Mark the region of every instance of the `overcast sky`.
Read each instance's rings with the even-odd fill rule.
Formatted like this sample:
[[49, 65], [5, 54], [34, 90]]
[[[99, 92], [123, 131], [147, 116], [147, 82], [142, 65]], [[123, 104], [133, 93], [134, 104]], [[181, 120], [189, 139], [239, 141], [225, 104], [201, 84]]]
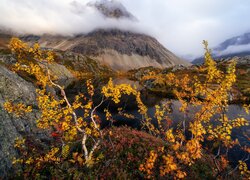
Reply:
[[94, 29], [99, 28], [120, 27], [118, 28], [149, 34], [156, 38], [167, 48], [180, 56], [189, 58], [201, 55], [203, 53], [202, 40], [204, 39], [209, 41], [210, 47], [216, 46], [221, 42], [230, 37], [239, 35], [250, 31], [250, 0], [119, 0], [127, 9], [131, 13], [140, 21], [134, 22], [126, 20], [119, 20], [105, 19], [96, 11], [92, 8], [86, 6], [86, 3], [90, 0], [0, 0], [0, 27], [10, 28], [21, 33], [33, 33], [37, 34], [48, 33], [70, 35], [78, 33], [86, 33]]

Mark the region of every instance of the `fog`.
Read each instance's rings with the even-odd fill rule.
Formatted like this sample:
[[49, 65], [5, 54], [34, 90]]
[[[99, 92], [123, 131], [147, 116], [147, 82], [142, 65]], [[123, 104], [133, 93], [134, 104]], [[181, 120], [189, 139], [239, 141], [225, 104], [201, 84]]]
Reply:
[[229, 54], [239, 53], [242, 52], [246, 52], [250, 50], [250, 44], [245, 44], [247, 45], [234, 45], [230, 46], [226, 49], [222, 51], [216, 52], [216, 56], [221, 56]]
[[33, 34], [58, 34], [70, 36], [81, 33], [87, 33], [99, 28], [118, 28], [122, 30], [127, 30], [140, 33], [144, 33], [153, 36], [167, 48], [182, 57], [191, 59], [195, 57], [199, 56], [203, 53], [202, 40], [209, 40], [210, 47], [214, 47], [226, 39], [250, 31], [250, 22], [247, 17], [250, 17], [250, 1], [242, 0], [234, 1], [236, 0], [174, 0], [120, 0], [127, 10], [136, 17], [137, 21], [124, 18], [120, 19], [116, 19], [106, 18], [93, 7], [87, 6], [88, 0], [0, 0], [0, 27], [20, 33]]

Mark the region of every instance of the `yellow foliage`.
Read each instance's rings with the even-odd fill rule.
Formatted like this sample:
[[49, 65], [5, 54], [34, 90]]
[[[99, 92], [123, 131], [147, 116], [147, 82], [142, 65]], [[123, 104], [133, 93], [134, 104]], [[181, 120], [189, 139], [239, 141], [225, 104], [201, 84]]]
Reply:
[[[100, 105], [107, 99], [111, 99], [116, 104], [120, 103], [121, 95], [133, 95], [137, 103], [138, 111], [142, 117], [142, 128], [147, 130], [150, 133], [165, 140], [168, 148], [162, 148], [157, 152], [151, 151], [144, 164], [140, 165], [139, 170], [146, 175], [147, 178], [152, 178], [155, 169], [156, 161], [162, 160], [160, 164], [160, 176], [171, 176], [178, 180], [184, 178], [188, 175], [184, 170], [188, 165], [192, 165], [198, 159], [202, 158], [203, 153], [202, 141], [207, 140], [217, 142], [221, 146], [228, 148], [236, 143], [231, 138], [232, 129], [248, 125], [249, 122], [243, 118], [229, 119], [226, 114], [228, 103], [228, 96], [233, 84], [236, 80], [235, 71], [235, 63], [230, 64], [226, 72], [220, 71], [211, 55], [207, 42], [204, 41], [205, 49], [205, 65], [199, 68], [199, 72], [205, 74], [205, 79], [201, 80], [196, 76], [192, 77], [185, 75], [180, 79], [174, 73], [162, 74], [158, 74], [151, 72], [142, 78], [143, 81], [149, 80], [154, 80], [154, 84], [159, 84], [164, 87], [171, 89], [175, 97], [181, 104], [179, 110], [183, 115], [183, 120], [176, 129], [170, 127], [168, 114], [171, 109], [167, 106], [155, 105], [155, 117], [157, 121], [158, 128], [156, 128], [148, 114], [148, 109], [142, 101], [140, 92], [129, 85], [125, 84], [115, 85], [111, 78], [107, 85], [102, 87], [103, 100]], [[53, 138], [58, 139], [60, 143], [50, 149], [45, 154], [32, 157], [26, 156], [26, 159], [15, 159], [12, 163], [21, 163], [39, 168], [44, 164], [49, 163], [59, 163], [66, 161], [88, 167], [93, 165], [95, 159], [93, 155], [94, 150], [98, 148], [102, 135], [102, 131], [100, 128], [100, 119], [95, 111], [98, 106], [95, 106], [92, 99], [94, 95], [94, 87], [90, 79], [86, 83], [88, 95], [78, 94], [72, 103], [69, 102], [63, 88], [52, 81], [56, 78], [51, 76], [47, 65], [54, 62], [53, 52], [49, 51], [41, 50], [37, 43], [30, 47], [25, 43], [14, 37], [9, 44], [12, 51], [17, 57], [18, 61], [14, 67], [15, 71], [23, 71], [35, 77], [39, 88], [37, 90], [37, 102], [41, 114], [37, 121], [37, 127], [49, 130]], [[32, 107], [21, 104], [14, 104], [10, 102], [6, 102], [4, 106], [6, 110], [19, 116], [32, 111]], [[186, 124], [187, 116], [190, 106], [199, 107], [191, 122]], [[69, 145], [75, 142], [81, 142], [81, 148], [79, 152], [70, 153], [71, 149]], [[249, 175], [249, 171], [245, 163], [240, 160], [239, 167], [242, 175]], [[53, 87], [60, 90], [61, 96], [55, 96], [47, 91], [47, 87]], [[15, 148], [23, 148], [24, 140], [17, 140]], [[106, 120], [112, 120], [112, 113], [105, 109]], [[127, 118], [133, 118], [133, 116], [124, 112], [119, 108], [119, 112]], [[79, 109], [83, 110], [84, 114], [81, 118], [74, 112]], [[211, 118], [216, 114], [220, 114], [219, 118], [215, 119], [215, 123], [211, 124]], [[185, 135], [188, 130], [191, 135], [190, 138]], [[94, 143], [86, 143], [87, 140]], [[112, 131], [109, 132], [110, 136], [112, 136]], [[248, 112], [249, 107], [245, 106]], [[223, 159], [225, 165], [227, 161]]]
[[170, 155], [166, 155], [165, 157], [165, 155], [161, 158], [163, 158], [163, 164], [165, 164], [161, 167], [160, 171], [160, 175], [163, 176], [166, 174], [172, 173], [178, 169], [177, 165], [174, 160], [174, 157]]
[[242, 176], [248, 178], [250, 177], [250, 170], [248, 170], [247, 164], [245, 162], [241, 161], [239, 161], [239, 167], [238, 167]]
[[25, 115], [27, 113], [28, 113], [32, 112], [32, 108], [31, 106], [27, 106], [22, 103], [15, 104], [9, 101], [6, 101], [4, 104], [4, 108], [7, 112], [12, 113], [16, 116], [19, 117]]
[[146, 172], [147, 176], [147, 178], [149, 178], [150, 179], [152, 174], [154, 173], [152, 171], [154, 167], [154, 164], [157, 158], [157, 154], [153, 151], [150, 151], [150, 154], [148, 159], [147, 159], [145, 164], [141, 164], [139, 168], [140, 171], [145, 172]]

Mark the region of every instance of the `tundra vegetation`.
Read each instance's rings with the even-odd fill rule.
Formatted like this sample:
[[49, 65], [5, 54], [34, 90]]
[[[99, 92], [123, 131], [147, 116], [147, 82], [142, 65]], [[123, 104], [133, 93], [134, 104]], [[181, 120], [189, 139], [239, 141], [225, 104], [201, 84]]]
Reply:
[[[183, 115], [182, 121], [178, 122], [177, 126], [173, 126], [175, 119], [170, 118], [171, 110], [168, 105], [172, 103], [171, 99], [160, 105], [155, 106], [155, 118], [158, 123], [154, 123], [148, 114], [148, 110], [141, 99], [140, 91], [127, 84], [114, 85], [112, 79], [101, 89], [102, 99], [98, 105], [93, 102], [94, 90], [91, 80], [86, 81], [87, 93], [78, 94], [72, 102], [68, 99], [63, 86], [56, 83], [57, 77], [53, 76], [48, 67], [49, 64], [54, 62], [54, 53], [49, 50], [43, 50], [36, 44], [29, 46], [17, 38], [13, 38], [10, 43], [10, 49], [19, 61], [12, 67], [13, 71], [25, 73], [35, 79], [37, 90], [37, 102], [40, 115], [37, 120], [37, 126], [49, 134], [50, 140], [46, 146], [40, 144], [34, 140], [26, 139], [16, 139], [15, 146], [20, 156], [12, 160], [15, 167], [14, 174], [24, 178], [35, 178], [39, 179], [48, 178], [71, 179], [90, 178], [104, 178], [119, 177], [123, 179], [146, 178], [151, 179], [166, 178], [177, 179], [188, 178], [193, 179], [216, 178], [249, 178], [250, 174], [246, 162], [249, 158], [250, 147], [241, 145], [237, 139], [233, 139], [231, 135], [234, 129], [249, 125], [248, 120], [241, 117], [230, 119], [226, 114], [229, 103], [228, 95], [236, 79], [234, 61], [229, 64], [226, 71], [220, 70], [211, 55], [207, 42], [204, 41], [205, 51], [205, 64], [197, 69], [204, 75], [202, 80], [196, 75], [183, 74], [182, 78], [170, 72], [163, 74], [150, 73], [142, 78], [145, 80], [152, 79], [159, 84], [164, 84], [165, 88], [171, 89], [173, 95], [181, 104], [179, 110]], [[139, 112], [141, 116], [141, 126], [139, 131], [128, 127], [109, 127], [101, 128], [101, 119], [96, 112], [98, 107], [106, 101], [112, 101], [116, 104], [120, 104], [120, 98], [125, 95], [130, 95], [135, 97]], [[236, 167], [230, 168], [228, 157], [228, 149], [238, 145], [246, 153], [246, 157], [240, 161]], [[33, 107], [22, 104], [16, 104], [7, 100], [4, 108], [15, 116], [23, 116], [32, 111]], [[191, 120], [187, 120], [190, 106], [198, 108]], [[112, 121], [112, 114], [107, 107], [104, 111], [108, 121]], [[118, 110], [126, 117], [134, 117], [126, 112], [122, 107]], [[75, 112], [80, 109], [85, 113], [81, 117]], [[245, 111], [249, 111], [250, 105], [244, 105]], [[52, 87], [57, 90], [57, 94], [51, 92]], [[212, 122], [211, 118], [215, 115], [219, 115]]]

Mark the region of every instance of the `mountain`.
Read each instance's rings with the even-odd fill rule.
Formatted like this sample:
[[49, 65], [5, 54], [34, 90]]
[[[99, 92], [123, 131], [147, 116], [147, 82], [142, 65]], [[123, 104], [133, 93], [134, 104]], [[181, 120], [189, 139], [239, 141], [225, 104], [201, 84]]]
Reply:
[[112, 0], [100, 0], [102, 1], [97, 1], [93, 3], [94, 2], [89, 2], [87, 5], [95, 8], [102, 14], [107, 18], [113, 18], [117, 19], [126, 18], [132, 20], [136, 20], [136, 18], [129, 12], [127, 10], [120, 2]]
[[[215, 48], [213, 49], [218, 52], [219, 51], [224, 51], [228, 49], [233, 46], [249, 45], [250, 43], [250, 33], [245, 33], [245, 34], [231, 38], [226, 40], [220, 44]], [[250, 52], [250, 49], [246, 50], [249, 52]]]
[[[74, 53], [75, 58], [80, 55], [82, 60], [78, 61], [74, 58], [71, 58], [66, 62], [73, 61], [69, 64], [74, 64], [73, 68], [77, 67], [76, 63], [85, 64], [90, 58], [92, 62], [96, 61], [97, 65], [94, 67], [101, 67], [105, 69], [109, 68], [115, 71], [125, 71], [133, 69], [137, 69], [142, 67], [153, 66], [159, 68], [171, 67], [177, 65], [182, 65], [187, 66], [191, 64], [183, 60], [171, 52], [162, 45], [154, 38], [148, 35], [112, 28], [108, 29], [97, 29], [86, 34], [80, 34], [72, 36], [54, 35], [47, 34], [41, 35], [19, 35], [19, 38], [31, 44], [37, 42], [44, 48], [53, 49], [58, 52], [70, 53]], [[88, 3], [87, 6], [95, 9], [105, 16], [107, 18], [111, 18], [118, 21], [118, 19], [126, 19], [133, 22], [136, 18], [130, 13], [126, 9], [121, 3], [113, 0], [103, 0], [92, 3]], [[7, 44], [12, 35], [7, 33], [9, 31], [0, 32], [0, 49], [3, 54], [3, 49], [7, 49]], [[97, 68], [89, 68], [93, 70]], [[11, 34], [15, 34], [19, 33], [17, 32]]]
[[22, 39], [31, 43], [37, 42], [43, 47], [65, 51], [69, 51], [81, 54], [89, 57], [96, 60], [102, 64], [110, 67], [114, 70], [126, 70], [143, 67], [150, 66], [160, 67], [161, 68], [173, 66], [181, 64], [184, 65], [189, 65], [189, 63], [181, 59], [168, 50], [155, 39], [147, 35], [118, 30], [119, 29], [111, 29], [107, 30], [97, 30], [92, 32], [85, 35], [78, 35], [73, 37], [53, 36], [49, 35], [37, 36], [23, 36]]
[[[25, 41], [31, 43], [38, 42], [42, 47], [67, 52], [71, 52], [83, 55], [91, 59], [116, 71], [126, 71], [131, 69], [135, 69], [148, 66], [153, 66], [161, 68], [171, 67], [177, 65], [182, 65], [187, 66], [191, 64], [178, 57], [163, 46], [154, 38], [148, 35], [126, 31], [114, 28], [98, 29], [86, 34], [80, 34], [73, 36], [52, 35], [46, 34], [38, 36], [39, 35], [23, 35], [19, 37]], [[136, 19], [122, 4], [114, 0], [100, 0], [86, 5], [98, 11], [106, 18], [110, 18], [118, 22], [121, 19], [125, 19], [133, 23]]]
[[[224, 41], [214, 48], [212, 50], [213, 56], [217, 59], [233, 57], [237, 56], [238, 57], [243, 57], [249, 55], [250, 55], [250, 32], [241, 35], [230, 38]], [[191, 62], [194, 64], [199, 64], [203, 63], [204, 60], [203, 57], [200, 57]]]

